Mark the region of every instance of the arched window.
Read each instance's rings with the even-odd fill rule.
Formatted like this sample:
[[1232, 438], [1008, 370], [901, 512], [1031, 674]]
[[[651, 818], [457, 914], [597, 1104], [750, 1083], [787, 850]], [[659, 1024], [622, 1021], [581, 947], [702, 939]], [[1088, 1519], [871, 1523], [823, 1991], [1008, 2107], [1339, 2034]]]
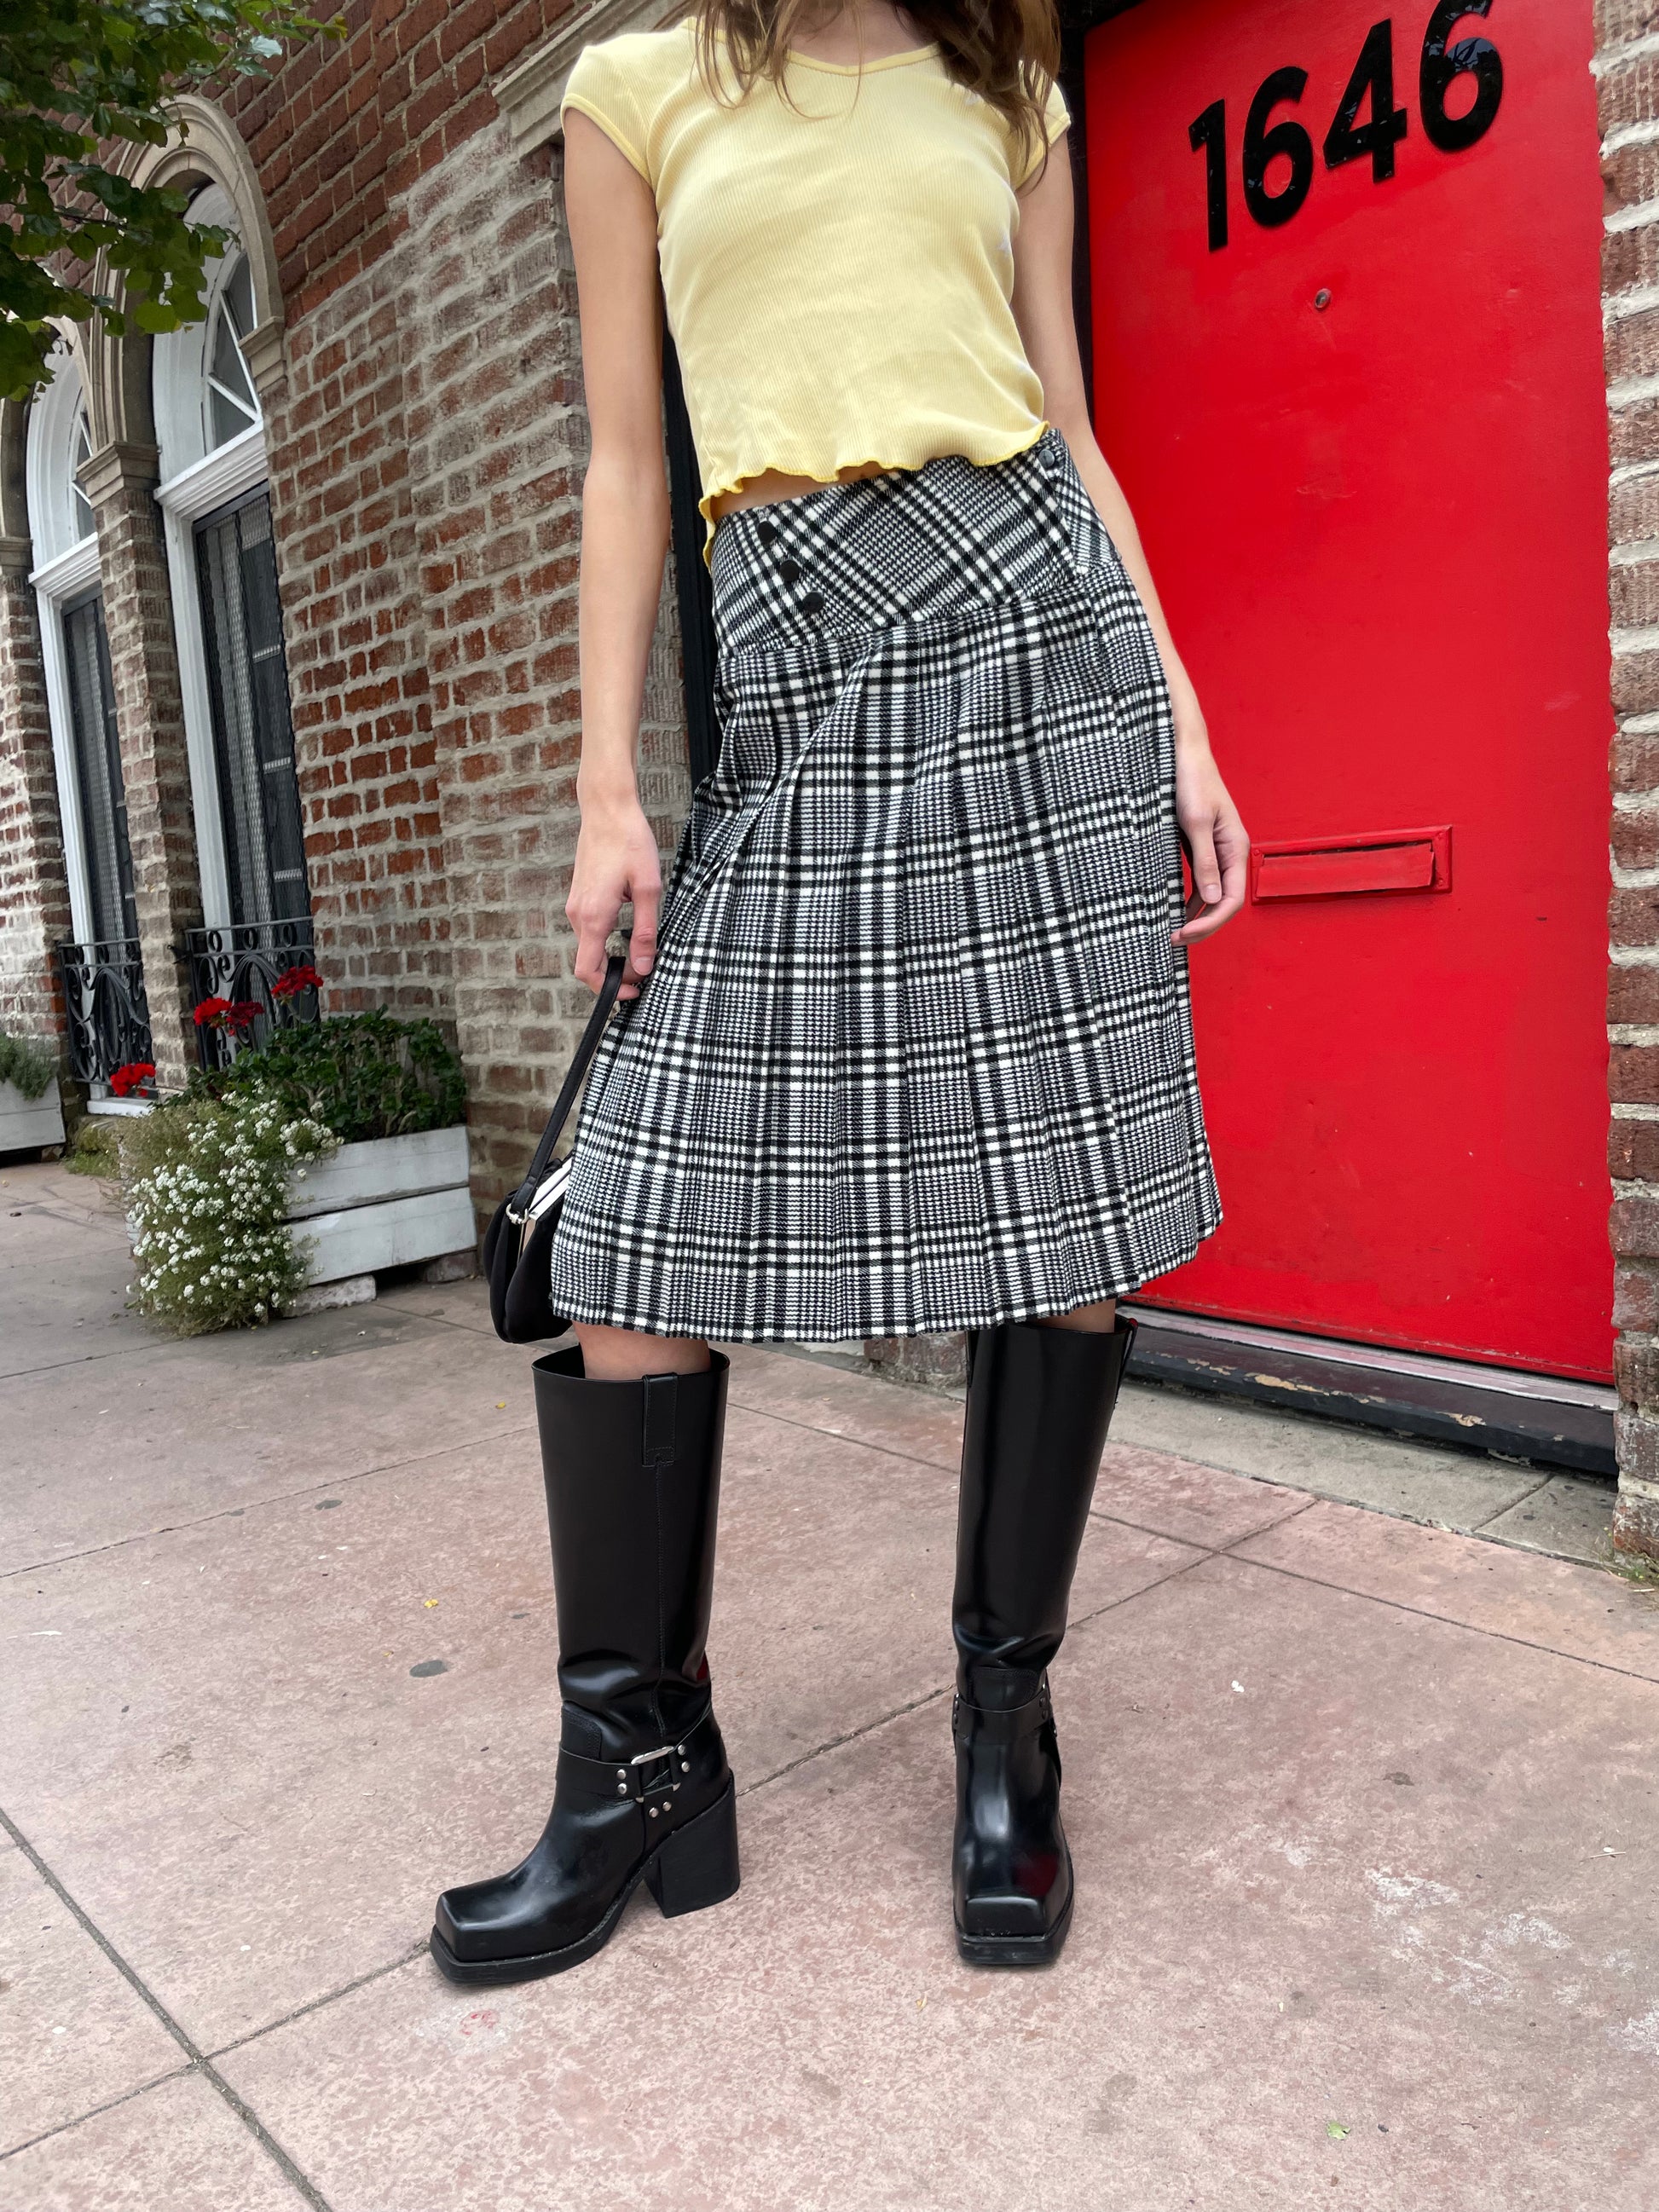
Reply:
[[69, 1014], [72, 1067], [97, 1099], [116, 1066], [151, 1057], [137, 933], [137, 894], [94, 513], [78, 476], [92, 447], [78, 361], [64, 348], [53, 357], [52, 381], [31, 407], [27, 459], [27, 489], [42, 646], [74, 939], [58, 949]]
[[[242, 247], [234, 242], [210, 271], [204, 322], [157, 338], [153, 353], [154, 403], [175, 621], [191, 768], [206, 928], [190, 938], [197, 994], [259, 1000], [283, 969], [311, 958], [310, 903], [259, 402], [243, 348], [257, 321], [252, 271]], [[239, 219], [228, 192], [212, 185], [192, 202], [191, 219], [239, 232]]]
[[[256, 321], [251, 267], [246, 252], [234, 241], [227, 253], [210, 267], [204, 295], [205, 319], [156, 337], [154, 348], [154, 403], [163, 486], [261, 428], [262, 414], [242, 348]], [[190, 220], [237, 233], [240, 226], [234, 205], [222, 188], [213, 185], [198, 192], [191, 205]]]
[[91, 451], [86, 404], [78, 360], [67, 346], [58, 346], [51, 359], [51, 381], [32, 404], [29, 413], [26, 463], [27, 506], [35, 569], [46, 570], [94, 537], [94, 523], [92, 509], [78, 481], [77, 471]]

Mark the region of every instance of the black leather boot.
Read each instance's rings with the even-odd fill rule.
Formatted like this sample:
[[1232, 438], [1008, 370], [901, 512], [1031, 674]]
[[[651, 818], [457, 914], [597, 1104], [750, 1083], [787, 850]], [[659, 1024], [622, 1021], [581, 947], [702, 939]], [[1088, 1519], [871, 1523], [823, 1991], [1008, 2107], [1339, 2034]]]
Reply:
[[541, 1838], [524, 1862], [505, 1875], [446, 1892], [438, 1900], [430, 1950], [440, 1969], [453, 1982], [496, 1984], [554, 1973], [580, 1963], [604, 1946], [641, 1878], [666, 1917], [698, 1910], [730, 1896], [739, 1886], [733, 1783], [713, 1709], [704, 1646], [711, 1610], [719, 1477], [729, 1361], [714, 1352], [708, 1370], [617, 1382], [586, 1379], [579, 1349], [544, 1356], [533, 1368], [554, 1564], [563, 1708], [554, 1804]]
[[957, 1772], [953, 1909], [960, 1954], [972, 1964], [1009, 1966], [1044, 1965], [1057, 1958], [1071, 1923], [1073, 1873], [1059, 1811], [1060, 1763], [1045, 1671], [1064, 1638], [1070, 1590], [1104, 1443], [1133, 1334], [1133, 1323], [1120, 1316], [1111, 1334], [1016, 1322], [971, 1334], [953, 1615], [958, 1667], [953, 1724]]

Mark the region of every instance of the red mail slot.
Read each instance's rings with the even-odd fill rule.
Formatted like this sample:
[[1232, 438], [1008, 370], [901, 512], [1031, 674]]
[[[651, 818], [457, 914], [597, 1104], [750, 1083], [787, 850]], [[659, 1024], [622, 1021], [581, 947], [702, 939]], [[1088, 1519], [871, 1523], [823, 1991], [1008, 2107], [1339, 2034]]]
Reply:
[[1266, 842], [1253, 847], [1250, 857], [1250, 896], [1256, 902], [1340, 896], [1368, 893], [1450, 890], [1450, 827], [1425, 830], [1358, 835], [1334, 839]]

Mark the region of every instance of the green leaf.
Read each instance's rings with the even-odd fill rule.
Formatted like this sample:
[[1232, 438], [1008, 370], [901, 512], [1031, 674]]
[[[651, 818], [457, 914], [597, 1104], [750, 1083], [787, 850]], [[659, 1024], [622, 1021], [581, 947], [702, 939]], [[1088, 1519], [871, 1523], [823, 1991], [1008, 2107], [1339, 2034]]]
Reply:
[[54, 338], [48, 319], [100, 317], [112, 334], [121, 327], [112, 301], [95, 289], [91, 264], [100, 252], [136, 295], [131, 317], [143, 330], [167, 330], [203, 316], [205, 265], [226, 248], [224, 231], [189, 226], [183, 192], [137, 185], [100, 157], [109, 141], [160, 147], [178, 127], [176, 94], [229, 75], [265, 76], [287, 49], [316, 38], [344, 36], [344, 18], [317, 19], [294, 0], [5, 0], [0, 9], [0, 396], [21, 400], [43, 384]]

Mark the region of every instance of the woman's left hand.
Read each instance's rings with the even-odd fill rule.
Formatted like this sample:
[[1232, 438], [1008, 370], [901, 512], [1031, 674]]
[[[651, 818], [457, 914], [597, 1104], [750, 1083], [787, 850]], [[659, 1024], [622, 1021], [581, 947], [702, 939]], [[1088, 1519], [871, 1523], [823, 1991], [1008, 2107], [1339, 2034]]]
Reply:
[[1245, 900], [1249, 839], [1212, 754], [1206, 726], [1195, 699], [1176, 703], [1176, 817], [1194, 884], [1182, 926], [1172, 933], [1172, 941], [1187, 947], [1214, 933], [1243, 907]]

